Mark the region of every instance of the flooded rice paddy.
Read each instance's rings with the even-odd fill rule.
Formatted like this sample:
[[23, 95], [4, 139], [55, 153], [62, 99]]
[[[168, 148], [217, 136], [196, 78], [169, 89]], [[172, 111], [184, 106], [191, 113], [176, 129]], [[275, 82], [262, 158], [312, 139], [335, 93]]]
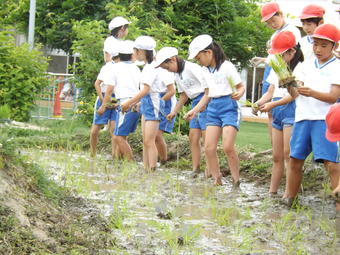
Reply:
[[268, 184], [259, 184], [243, 175], [240, 191], [233, 192], [230, 176], [223, 179], [224, 186], [214, 187], [212, 180], [204, 178], [203, 173], [195, 179], [191, 175], [191, 171], [161, 168], [152, 173], [145, 172], [140, 164], [118, 161], [114, 162], [110, 157], [100, 155], [94, 160], [83, 153], [60, 152], [43, 150], [28, 150], [24, 152], [28, 158], [41, 166], [60, 184], [74, 189], [82, 196], [88, 199], [101, 209], [103, 214], [109, 219], [110, 225], [117, 238], [116, 243], [120, 250], [113, 254], [143, 254], [147, 255], [180, 254], [298, 254], [340, 254], [340, 244], [336, 232], [334, 216], [334, 202], [321, 187], [318, 191], [302, 194], [301, 206], [291, 211], [280, 203], [280, 197], [273, 198], [268, 196]]

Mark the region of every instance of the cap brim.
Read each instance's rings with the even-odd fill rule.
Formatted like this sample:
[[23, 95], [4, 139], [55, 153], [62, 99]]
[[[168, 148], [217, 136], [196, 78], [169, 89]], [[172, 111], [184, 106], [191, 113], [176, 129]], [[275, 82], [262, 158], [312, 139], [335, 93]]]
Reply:
[[188, 57], [188, 60], [191, 60], [195, 58], [199, 52], [199, 50], [194, 50], [196, 51], [191, 52]]
[[301, 15], [300, 14], [299, 19], [303, 19], [316, 18], [322, 18], [322, 16], [312, 15]]
[[315, 38], [327, 40], [331, 42], [335, 42], [329, 38], [323, 36], [317, 35], [312, 35], [312, 38]]
[[276, 49], [277, 50], [273, 49], [269, 49], [267, 52], [270, 54], [280, 54], [285, 52], [289, 49], [284, 50], [280, 50]]
[[261, 22], [265, 22], [275, 15], [276, 12], [269, 14], [262, 18], [261, 21]]

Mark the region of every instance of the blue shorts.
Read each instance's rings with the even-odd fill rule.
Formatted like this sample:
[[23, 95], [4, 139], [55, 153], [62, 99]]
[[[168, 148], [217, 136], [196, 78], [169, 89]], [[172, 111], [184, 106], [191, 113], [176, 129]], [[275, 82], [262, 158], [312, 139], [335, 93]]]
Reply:
[[[294, 125], [295, 115], [295, 101], [292, 101], [287, 104], [278, 106], [273, 108], [272, 110], [272, 114], [273, 118], [272, 127], [279, 130], [283, 130], [284, 127], [288, 126], [292, 126]], [[280, 98], [273, 98], [273, 101], [276, 101], [282, 99]]]
[[295, 123], [293, 129], [292, 135], [290, 143], [290, 157], [295, 158], [301, 160], [305, 160], [312, 151], [314, 155], [314, 160], [318, 162], [323, 162], [323, 160], [334, 162], [338, 162], [338, 146], [336, 142], [331, 142], [326, 139], [325, 135], [326, 129], [326, 125], [324, 120], [304, 120]]
[[239, 130], [240, 121], [241, 117], [241, 111], [239, 106], [236, 100], [232, 99], [229, 94], [228, 96], [224, 96], [217, 98], [212, 98], [208, 106], [207, 111], [207, 126], [217, 126], [221, 127], [228, 126], [232, 126]]
[[116, 124], [114, 132], [115, 137], [116, 136], [127, 136], [135, 131], [137, 127], [140, 114], [139, 112], [134, 112], [130, 110], [127, 112], [123, 113], [119, 110], [117, 115]]
[[[98, 96], [95, 105], [93, 121], [94, 126], [95, 125], [104, 125], [108, 123], [108, 121], [116, 121], [117, 111], [116, 109], [106, 109], [104, 113], [101, 115], [98, 114], [97, 111], [102, 104], [102, 103]], [[112, 94], [113, 97], [116, 95]]]
[[160, 121], [160, 100], [159, 93], [150, 93], [142, 98], [141, 101], [141, 113], [146, 121]]
[[[160, 109], [160, 119], [159, 130], [161, 130], [168, 133], [171, 133], [173, 130], [176, 118], [175, 116], [172, 120], [168, 120], [166, 117], [172, 110], [174, 107], [175, 100], [172, 100], [172, 98], [170, 99], [165, 101], [161, 100]], [[160, 98], [162, 98], [163, 97], [165, 93], [160, 93]], [[164, 102], [164, 104], [161, 103]]]
[[[190, 130], [192, 128], [203, 130], [206, 130], [206, 126], [207, 110], [205, 110], [203, 111], [198, 113], [195, 118], [194, 118], [190, 121], [189, 126]], [[202, 93], [193, 99], [192, 100], [192, 108], [194, 108], [198, 103], [204, 95], [204, 93]]]

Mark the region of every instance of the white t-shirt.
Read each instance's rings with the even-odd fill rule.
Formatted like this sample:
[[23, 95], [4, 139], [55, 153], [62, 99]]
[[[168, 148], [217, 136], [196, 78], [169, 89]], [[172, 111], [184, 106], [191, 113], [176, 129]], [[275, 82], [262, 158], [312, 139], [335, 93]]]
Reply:
[[239, 74], [237, 70], [234, 65], [230, 62], [226, 61], [220, 66], [219, 70], [213, 69], [207, 67], [203, 67], [204, 72], [208, 73], [209, 77], [208, 84], [209, 90], [209, 94], [208, 96], [212, 98], [217, 98], [223, 96], [229, 95], [233, 92], [232, 89], [231, 85], [229, 83], [228, 78], [233, 80], [234, 85], [236, 85], [242, 82]]
[[276, 35], [280, 32], [285, 31], [291, 31], [294, 35], [297, 43], [298, 42], [301, 40], [301, 33], [299, 29], [295, 26], [291, 24], [287, 23], [288, 24], [285, 24], [282, 28], [275, 31], [272, 35], [270, 39], [272, 41], [275, 35]]
[[[334, 57], [328, 61], [320, 66], [318, 60], [314, 58], [303, 62], [299, 73], [295, 74], [297, 79], [303, 81], [305, 86], [317, 91], [326, 93], [330, 91], [332, 85], [340, 85], [340, 60]], [[295, 123], [304, 120], [325, 120], [325, 117], [328, 112], [330, 107], [332, 104], [318, 100], [312, 97], [308, 97], [300, 95], [296, 98], [296, 106]]]
[[100, 85], [102, 94], [103, 93], [105, 93], [107, 88], [107, 85], [103, 82], [104, 80], [106, 75], [111, 72], [112, 68], [112, 66], [116, 63], [112, 61], [110, 61], [103, 65], [97, 77], [97, 80], [103, 81], [102, 82]]
[[108, 85], [114, 86], [114, 92], [117, 99], [129, 98], [133, 97], [139, 93], [139, 84], [141, 73], [139, 69], [133, 62], [129, 61], [124, 61], [114, 64], [109, 70], [105, 76], [104, 83]]
[[113, 52], [117, 52], [117, 49], [112, 48], [115, 47], [117, 47], [119, 40], [112, 36], [110, 36], [105, 39], [104, 44], [103, 51], [106, 52], [110, 53], [111, 54]]
[[[274, 85], [274, 89], [273, 98], [281, 98], [286, 96], [290, 94], [286, 88], [279, 88], [279, 79], [276, 73], [271, 69], [267, 79], [267, 82], [272, 85]], [[294, 77], [296, 73], [299, 73], [302, 67], [302, 63], [298, 63], [293, 72]]]
[[303, 53], [305, 62], [307, 60], [315, 57], [313, 50], [313, 38], [310, 36], [306, 36], [302, 37], [299, 43], [300, 43], [301, 49]]
[[152, 63], [150, 64], [145, 64], [145, 65], [142, 71], [140, 82], [140, 86], [141, 90], [143, 89], [144, 85], [145, 84], [149, 86], [150, 86], [150, 92], [148, 93], [159, 93], [163, 92], [164, 88], [163, 82], [168, 83], [167, 85], [173, 83], [173, 77], [169, 84], [169, 77], [167, 73], [163, 72], [162, 68], [155, 68], [154, 64]]
[[179, 94], [184, 92], [190, 99], [192, 99], [204, 92], [205, 88], [207, 88], [208, 87], [206, 77], [202, 71], [202, 67], [197, 64], [187, 61], [185, 61], [184, 69], [183, 69], [182, 73], [175, 73], [175, 79], [176, 85], [178, 86], [178, 90]]
[[163, 93], [167, 91], [167, 86], [174, 84], [174, 75], [173, 73], [166, 70], [162, 68], [156, 68], [156, 70], [158, 74], [160, 82], [159, 85], [160, 92], [162, 92]]

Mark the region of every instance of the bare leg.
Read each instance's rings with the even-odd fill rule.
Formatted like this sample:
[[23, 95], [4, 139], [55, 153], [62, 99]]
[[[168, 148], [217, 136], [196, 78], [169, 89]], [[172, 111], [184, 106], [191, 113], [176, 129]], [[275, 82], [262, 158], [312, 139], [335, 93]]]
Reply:
[[149, 169], [149, 162], [147, 154], [147, 150], [145, 146], [145, 132], [146, 134], [145, 127], [145, 122], [146, 124], [144, 116], [142, 114], [142, 123], [141, 121], [142, 126], [142, 130], [143, 144], [143, 164], [145, 169]]
[[[326, 161], [324, 163], [326, 170], [328, 170], [330, 178], [331, 186], [332, 189], [336, 189], [338, 185], [340, 186], [339, 180], [340, 176], [340, 164], [334, 162]], [[337, 200], [336, 206], [336, 210], [339, 210], [340, 212], [340, 202], [338, 201]]]
[[122, 156], [124, 158], [128, 160], [133, 161], [133, 153], [131, 148], [127, 141], [126, 137], [124, 136], [114, 136], [115, 142], [118, 146], [121, 149], [119, 149]]
[[275, 128], [272, 128], [272, 146], [273, 164], [272, 169], [271, 182], [269, 192], [272, 193], [276, 193], [280, 184], [280, 181], [283, 175], [284, 169], [284, 148], [283, 135], [283, 131], [279, 130]]
[[268, 131], [271, 142], [272, 145], [272, 123], [273, 121], [272, 112], [268, 112]]
[[223, 147], [224, 152], [227, 158], [228, 163], [234, 183], [240, 182], [239, 181], [239, 174], [240, 168], [238, 155], [235, 148], [235, 143], [237, 132], [236, 128], [232, 126], [224, 126], [223, 129], [222, 141]]
[[194, 171], [198, 171], [200, 167], [201, 150], [200, 141], [201, 134], [201, 130], [196, 128], [191, 128], [189, 132], [189, 137], [190, 145], [192, 156], [192, 170]]
[[157, 131], [159, 127], [159, 121], [145, 121], [144, 134], [144, 148], [146, 149], [146, 153], [148, 162], [147, 161], [148, 165], [144, 167], [147, 169], [155, 169], [158, 157], [158, 153], [157, 148], [155, 143]]
[[284, 127], [283, 132], [284, 151], [284, 157], [286, 172], [286, 180], [285, 191], [283, 197], [287, 197], [288, 191], [287, 192], [288, 184], [288, 175], [290, 164], [289, 166], [290, 156], [290, 143], [292, 128], [291, 126], [287, 127]]
[[93, 124], [91, 128], [90, 135], [90, 153], [91, 157], [95, 157], [96, 155], [96, 147], [97, 145], [99, 132], [101, 128], [101, 125], [97, 125]]
[[205, 145], [205, 152], [207, 164], [209, 170], [213, 177], [215, 181], [215, 185], [222, 185], [221, 179], [221, 175], [218, 158], [217, 153], [217, 146], [218, 140], [221, 135], [222, 131], [222, 128], [217, 126], [208, 126], [206, 130]]
[[156, 146], [158, 151], [160, 161], [162, 162], [166, 162], [168, 157], [167, 156], [167, 145], [164, 139], [163, 134], [164, 132], [162, 130], [158, 130], [155, 142], [156, 142]]
[[288, 178], [287, 186], [288, 186], [286, 190], [287, 190], [287, 197], [290, 198], [294, 198], [297, 196], [302, 180], [302, 168], [304, 164], [304, 160], [300, 160], [295, 158], [290, 158], [289, 164]]
[[119, 150], [118, 146], [115, 141], [114, 136], [114, 132], [116, 121], [110, 121], [109, 124], [109, 130], [111, 137], [111, 146], [112, 156], [115, 157], [117, 155], [119, 155], [119, 151], [117, 150]]

